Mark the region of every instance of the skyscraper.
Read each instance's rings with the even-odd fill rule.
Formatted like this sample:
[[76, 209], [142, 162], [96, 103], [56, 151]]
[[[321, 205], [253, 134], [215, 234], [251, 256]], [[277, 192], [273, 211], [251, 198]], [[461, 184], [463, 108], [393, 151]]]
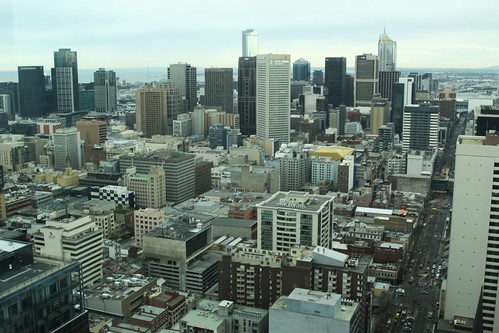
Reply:
[[206, 106], [221, 106], [223, 111], [227, 113], [233, 113], [233, 68], [205, 68], [205, 90]]
[[256, 134], [256, 57], [240, 57], [238, 63], [238, 113], [240, 116], [240, 129], [242, 134], [247, 136]]
[[392, 83], [392, 108], [390, 116], [390, 120], [394, 125], [395, 134], [401, 135], [403, 127], [403, 114], [405, 105], [409, 105], [413, 103], [412, 90], [413, 92], [413, 84], [412, 78], [400, 78], [398, 83]]
[[379, 76], [378, 91], [382, 98], [386, 98], [390, 101], [392, 101], [392, 94], [393, 84], [399, 82], [400, 76], [400, 72], [398, 71], [379, 71]]
[[168, 114], [167, 113], [167, 91], [164, 86], [160, 84], [159, 86], [155, 87], [151, 84], [145, 84], [144, 89], [136, 91], [136, 117], [137, 131], [143, 132], [145, 136], [149, 138], [153, 135], [167, 135]]
[[355, 81], [354, 106], [370, 106], [373, 96], [377, 93], [378, 83], [378, 57], [371, 54], [364, 54], [356, 56], [355, 69]]
[[397, 43], [390, 38], [384, 31], [379, 37], [378, 46], [379, 68], [380, 71], [396, 71]]
[[286, 54], [265, 54], [256, 56], [256, 134], [258, 138], [267, 139], [274, 139], [286, 144], [290, 140], [290, 56]]
[[70, 128], [60, 128], [53, 134], [54, 148], [54, 170], [63, 170], [68, 166], [74, 169], [81, 169], [82, 165], [82, 151], [80, 135], [76, 127]]
[[44, 116], [47, 112], [47, 104], [45, 90], [45, 79], [43, 66], [19, 66], [18, 69], [19, 89], [20, 105], [20, 115], [24, 117], [35, 118]]
[[325, 80], [324, 85], [327, 89], [328, 103], [335, 107], [346, 103], [346, 58], [342, 57], [329, 57], [325, 59]]
[[324, 83], [324, 72], [321, 70], [314, 70], [312, 76], [312, 83], [313, 85], [322, 86]]
[[70, 49], [59, 49], [59, 51], [54, 52], [54, 68], [52, 68], [52, 89], [55, 96], [56, 104], [58, 112], [73, 112], [79, 110], [79, 90], [78, 77], [77, 52]]
[[176, 64], [171, 64], [168, 69], [168, 78], [173, 85], [178, 89], [181, 96], [185, 98], [184, 111], [192, 111], [197, 104], [197, 69], [189, 64], [183, 63]]
[[403, 151], [414, 150], [412, 149], [430, 151], [435, 148], [437, 148], [438, 143], [439, 123], [439, 107], [426, 103], [422, 103], [418, 105], [408, 105], [404, 106], [403, 123]]
[[372, 102], [371, 109], [371, 113], [370, 130], [371, 134], [378, 134], [378, 129], [389, 121], [390, 103], [386, 98], [376, 96]]
[[242, 57], [253, 57], [257, 56], [258, 52], [258, 33], [256, 30], [252, 29], [247, 29], [243, 31], [242, 32]]
[[310, 78], [311, 72], [310, 62], [303, 58], [300, 58], [293, 63], [293, 81], [303, 81], [310, 82]]
[[[499, 265], [498, 260], [499, 222], [499, 210], [498, 206], [499, 194], [499, 136], [489, 134], [485, 136], [459, 136], [456, 146], [455, 173], [450, 238], [449, 261], [445, 299], [444, 320], [448, 321], [474, 319], [477, 313], [481, 312], [483, 319], [483, 332], [499, 332], [498, 305], [498, 294], [497, 290]], [[476, 310], [481, 306], [481, 311]]]
[[94, 85], [95, 107], [95, 111], [100, 112], [112, 113], [116, 111], [117, 101], [116, 78], [116, 73], [111, 70], [107, 71], [103, 68], [100, 68], [98, 71], [94, 72]]

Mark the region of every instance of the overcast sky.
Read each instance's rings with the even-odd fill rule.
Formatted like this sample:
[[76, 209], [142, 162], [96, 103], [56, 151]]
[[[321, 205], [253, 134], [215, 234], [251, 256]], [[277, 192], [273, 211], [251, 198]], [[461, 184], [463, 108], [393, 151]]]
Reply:
[[225, 0], [133, 0], [86, 0], [82, 1], [62, 0], [1, 0], [0, 13], [0, 70], [17, 70], [18, 65], [44, 65], [46, 70], [53, 66], [53, 52], [60, 48], [70, 48], [78, 52], [78, 67], [83, 69], [167, 66], [172, 63], [186, 62], [198, 67], [237, 67], [237, 59], [241, 53], [241, 31], [251, 27], [259, 32], [259, 53], [282, 53], [291, 54], [292, 61], [302, 57], [310, 61], [313, 67], [323, 67], [325, 56], [347, 56], [347, 67], [354, 67], [354, 55], [364, 53], [377, 53], [377, 41], [385, 25], [387, 34], [398, 43], [398, 67], [413, 67], [439, 68], [446, 67], [479, 68], [499, 65], [499, 24], [497, 20], [499, 1], [492, 0], [458, 1], [440, 0], [435, 1], [373, 0], [358, 1], [316, 0], [251, 0], [247, 1]]

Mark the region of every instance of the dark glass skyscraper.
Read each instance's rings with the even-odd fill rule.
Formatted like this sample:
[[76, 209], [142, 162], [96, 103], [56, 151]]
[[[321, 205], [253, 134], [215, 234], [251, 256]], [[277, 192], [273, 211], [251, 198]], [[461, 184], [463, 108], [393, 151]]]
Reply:
[[327, 89], [328, 104], [332, 104], [333, 107], [337, 107], [342, 104], [346, 104], [346, 58], [342, 57], [329, 57], [325, 59], [325, 80], [324, 85]]
[[45, 79], [43, 66], [19, 66], [18, 69], [19, 91], [20, 101], [20, 115], [23, 117], [35, 118], [44, 116], [47, 112], [47, 106], [45, 90]]
[[310, 82], [310, 75], [311, 73], [310, 62], [303, 58], [300, 58], [293, 63], [293, 81], [303, 81]]
[[390, 122], [394, 124], [394, 133], [401, 135], [403, 126], [403, 115], [404, 103], [405, 87], [404, 83], [392, 83], [392, 108], [390, 118]]
[[240, 57], [238, 63], [238, 112], [240, 116], [240, 130], [243, 135], [256, 135], [256, 57]]
[[205, 90], [206, 106], [221, 106], [223, 111], [227, 113], [233, 113], [233, 68], [205, 68]]
[[52, 68], [52, 89], [55, 96], [56, 104], [58, 112], [73, 112], [79, 110], [79, 88], [78, 77], [77, 52], [70, 49], [59, 49], [59, 51], [54, 52], [54, 68]]
[[400, 71], [379, 71], [378, 91], [382, 98], [387, 98], [390, 102], [392, 99], [392, 87], [393, 83], [395, 83], [399, 82], [400, 75]]

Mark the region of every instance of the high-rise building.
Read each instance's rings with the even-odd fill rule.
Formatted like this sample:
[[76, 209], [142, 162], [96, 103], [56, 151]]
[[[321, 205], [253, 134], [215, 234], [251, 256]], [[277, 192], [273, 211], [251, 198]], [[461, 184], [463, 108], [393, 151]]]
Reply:
[[80, 120], [76, 122], [76, 127], [80, 134], [80, 138], [85, 141], [85, 144], [93, 146], [96, 145], [101, 145], [105, 143], [107, 136], [107, 122], [99, 120]]
[[418, 105], [407, 105], [404, 107], [403, 122], [403, 151], [414, 150], [430, 151], [433, 149], [437, 148], [438, 143], [439, 125], [439, 107], [426, 103], [421, 103]]
[[45, 79], [43, 66], [19, 66], [18, 69], [19, 89], [20, 107], [20, 113], [21, 117], [34, 118], [42, 117], [47, 114], [47, 104], [45, 88]]
[[318, 86], [322, 86], [324, 83], [324, 74], [323, 70], [314, 70], [312, 76], [312, 84]]
[[393, 149], [394, 141], [394, 128], [393, 123], [388, 123], [379, 127], [377, 132], [378, 136], [375, 138], [374, 143], [373, 152], [380, 153], [384, 151], [389, 151]]
[[222, 107], [222, 111], [229, 113], [233, 113], [233, 105], [234, 103], [233, 98], [233, 68], [205, 68], [205, 104], [209, 107], [218, 106]]
[[9, 113], [9, 117], [13, 119], [14, 115], [19, 114], [19, 92], [18, 88], [19, 86], [17, 82], [0, 82], [0, 95], [8, 95], [10, 98], [10, 108], [11, 112]]
[[166, 206], [166, 181], [164, 169], [160, 166], [152, 166], [148, 174], [140, 174], [136, 173], [136, 168], [127, 169], [127, 173], [123, 177], [125, 187], [129, 190], [135, 192], [135, 205], [139, 208], [161, 208]]
[[240, 129], [242, 134], [247, 136], [256, 134], [256, 57], [240, 57], [238, 63], [238, 113], [240, 117]]
[[346, 103], [346, 58], [342, 57], [329, 57], [325, 59], [325, 80], [324, 85], [327, 89], [327, 93], [328, 103], [335, 107]]
[[145, 84], [143, 89], [136, 91], [136, 117], [137, 131], [143, 132], [145, 136], [150, 138], [154, 135], [168, 135], [167, 127], [168, 123], [167, 100], [167, 89], [161, 84], [155, 87], [151, 84]]
[[378, 47], [379, 67], [379, 71], [396, 71], [397, 44], [397, 43], [390, 38], [385, 31], [379, 36]]
[[378, 91], [380, 95], [382, 98], [386, 98], [390, 101], [392, 101], [392, 93], [393, 85], [394, 83], [398, 83], [400, 78], [400, 72], [398, 71], [380, 71], [379, 74]]
[[[334, 196], [312, 195], [307, 192], [301, 192], [295, 191], [283, 192], [279, 191], [270, 198], [257, 205], [258, 232], [257, 245], [258, 249], [277, 251], [289, 251], [292, 247], [297, 245], [330, 247], [334, 208], [333, 206]], [[287, 226], [284, 228], [280, 227], [283, 225]]]
[[464, 322], [475, 319], [480, 322], [475, 316], [481, 312], [483, 324], [476, 332], [499, 332], [498, 290], [497, 289], [499, 264], [497, 259], [498, 255], [499, 213], [498, 203], [499, 197], [499, 139], [497, 135], [488, 134], [487, 136], [459, 136], [456, 146], [454, 187], [452, 217], [451, 218], [449, 260], [445, 298], [444, 318], [445, 322], [460, 320]]
[[310, 77], [311, 71], [310, 62], [304, 58], [300, 58], [293, 63], [293, 81], [301, 81], [310, 82]]
[[12, 109], [11, 96], [8, 94], [0, 94], [0, 112], [4, 112], [5, 113], [9, 116], [12, 115]]
[[356, 56], [355, 69], [355, 81], [354, 106], [370, 106], [373, 96], [377, 93], [379, 72], [378, 69], [378, 58], [376, 55], [368, 54], [364, 54]]
[[94, 85], [95, 107], [95, 111], [99, 112], [114, 113], [117, 109], [117, 96], [116, 73], [111, 70], [107, 71], [103, 68], [100, 68], [98, 71], [94, 72]]
[[310, 182], [311, 178], [311, 160], [309, 151], [305, 151], [300, 147], [292, 147], [287, 149], [283, 152], [276, 153], [276, 158], [279, 162], [281, 178], [280, 183], [280, 187], [281, 191], [300, 190], [305, 184]]
[[54, 52], [54, 68], [52, 68], [52, 90], [55, 97], [57, 109], [58, 112], [74, 112], [79, 110], [79, 88], [78, 77], [77, 52], [70, 49], [60, 49]]
[[46, 257], [33, 256], [33, 244], [12, 240], [0, 239], [0, 250], [2, 254], [0, 261], [0, 324], [1, 332], [47, 332], [62, 333], [66, 332], [85, 333], [89, 331], [88, 313], [85, 308], [82, 279], [82, 265], [71, 258], [62, 258], [58, 260]]
[[168, 69], [168, 78], [174, 87], [178, 89], [180, 94], [185, 100], [183, 108], [183, 111], [192, 111], [197, 104], [197, 69], [189, 64], [185, 63], [179, 63], [177, 64], [171, 64]]
[[371, 108], [371, 113], [370, 130], [371, 134], [377, 134], [380, 127], [384, 125], [389, 121], [390, 109], [390, 103], [387, 98], [383, 98], [378, 96], [375, 96], [372, 101]]
[[390, 115], [390, 120], [394, 125], [395, 134], [401, 136], [403, 127], [403, 118], [404, 106], [413, 104], [413, 78], [400, 78], [398, 83], [392, 83], [392, 107]]
[[258, 138], [265, 139], [273, 139], [285, 143], [290, 142], [290, 56], [286, 54], [265, 54], [256, 56], [256, 134]]
[[143, 235], [148, 232], [159, 227], [167, 222], [164, 209], [146, 208], [144, 209], [138, 209], [134, 211], [134, 229], [135, 243], [138, 247], [142, 247], [143, 243]]
[[242, 57], [254, 57], [258, 55], [258, 33], [256, 30], [252, 29], [247, 29], [243, 31], [242, 32]]
[[102, 265], [103, 260], [102, 231], [97, 226], [90, 216], [84, 216], [76, 218], [66, 216], [60, 219], [47, 220], [44, 226], [37, 232], [33, 234], [35, 253], [41, 256], [46, 256], [62, 260], [76, 261], [81, 263], [83, 279], [82, 284], [86, 287], [91, 286], [95, 283], [100, 282], [103, 276]]
[[53, 134], [54, 148], [54, 169], [61, 171], [68, 167], [78, 170], [82, 168], [82, 143], [80, 137], [80, 132], [74, 127], [69, 128], [60, 128]]

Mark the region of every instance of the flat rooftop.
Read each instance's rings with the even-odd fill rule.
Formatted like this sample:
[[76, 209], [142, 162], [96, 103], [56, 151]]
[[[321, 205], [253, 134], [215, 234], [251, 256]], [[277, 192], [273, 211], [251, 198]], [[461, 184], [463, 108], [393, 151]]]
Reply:
[[168, 222], [163, 224], [159, 227], [151, 231], [144, 234], [144, 236], [161, 238], [166, 238], [176, 240], [181, 240], [186, 241], [192, 238], [205, 230], [212, 224], [208, 223], [202, 223], [202, 226], [198, 226], [198, 224], [195, 219], [194, 221], [185, 223], [186, 222]]
[[288, 209], [312, 212], [316, 212], [320, 210], [323, 205], [334, 198], [333, 196], [319, 195], [313, 195], [306, 192], [293, 191], [285, 192], [279, 191], [267, 200], [259, 204], [258, 207], [268, 207], [277, 208]]

